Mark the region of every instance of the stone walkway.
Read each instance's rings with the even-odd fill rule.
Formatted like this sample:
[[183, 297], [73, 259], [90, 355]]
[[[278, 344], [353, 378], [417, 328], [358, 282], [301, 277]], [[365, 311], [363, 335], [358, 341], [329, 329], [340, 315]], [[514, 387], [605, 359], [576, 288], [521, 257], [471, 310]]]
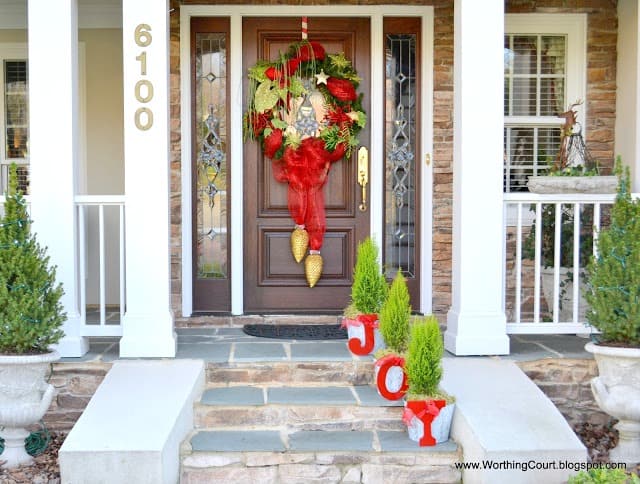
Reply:
[[[362, 359], [351, 354], [346, 345], [346, 340], [314, 341], [284, 340], [261, 338], [246, 335], [240, 328], [178, 328], [176, 332], [178, 336], [177, 358], [202, 359], [207, 362], [223, 363], [227, 362], [276, 361], [350, 361]], [[584, 350], [584, 345], [590, 340], [586, 337], [571, 335], [511, 335], [511, 354], [497, 358], [519, 361], [531, 361], [551, 358], [592, 359], [592, 355]], [[89, 352], [81, 358], [62, 358], [62, 362], [94, 361], [96, 360], [108, 362], [119, 359], [119, 338], [92, 338]], [[447, 352], [446, 356], [453, 356]]]

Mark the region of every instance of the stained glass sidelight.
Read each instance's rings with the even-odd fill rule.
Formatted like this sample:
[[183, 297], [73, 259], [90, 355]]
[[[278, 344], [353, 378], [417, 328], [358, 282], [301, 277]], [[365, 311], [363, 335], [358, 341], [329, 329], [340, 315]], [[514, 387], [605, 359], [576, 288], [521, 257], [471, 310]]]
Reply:
[[417, 106], [416, 79], [416, 34], [387, 34], [385, 40], [385, 111], [385, 222], [384, 265], [387, 276], [392, 277], [399, 269], [408, 277], [415, 277], [416, 205], [416, 115]]
[[196, 38], [196, 54], [195, 58], [196, 80], [195, 90], [196, 98], [195, 114], [196, 124], [196, 162], [197, 264], [198, 278], [210, 278], [219, 279], [228, 277], [228, 241], [227, 152], [227, 140], [226, 73], [226, 33], [197, 33]]

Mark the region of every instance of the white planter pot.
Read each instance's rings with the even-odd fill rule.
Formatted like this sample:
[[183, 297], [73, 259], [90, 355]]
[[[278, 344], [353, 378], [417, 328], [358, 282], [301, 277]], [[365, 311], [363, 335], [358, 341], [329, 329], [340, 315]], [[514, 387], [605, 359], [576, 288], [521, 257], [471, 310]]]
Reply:
[[50, 364], [61, 357], [56, 351], [50, 353], [35, 355], [0, 355], [0, 436], [5, 442], [5, 448], [0, 457], [0, 461], [5, 461], [3, 467], [14, 467], [31, 464], [34, 460], [26, 451], [24, 447], [24, 440], [29, 434], [25, 427], [35, 424], [43, 417], [50, 405], [54, 394], [54, 386], [45, 382], [45, 378], [50, 370]]
[[610, 451], [610, 462], [624, 462], [631, 466], [640, 462], [640, 348], [624, 348], [599, 345], [590, 342], [585, 345], [585, 350], [593, 354], [598, 366], [599, 376], [591, 379], [591, 386], [596, 402], [603, 411], [619, 420], [615, 427], [619, 432], [619, 441], [617, 446]]
[[343, 327], [346, 327], [348, 336], [348, 347], [352, 353], [359, 356], [363, 356], [373, 354], [377, 351], [386, 347], [384, 340], [376, 322], [376, 327], [361, 322], [356, 319], [343, 318]]
[[546, 194], [571, 193], [615, 193], [618, 182], [617, 176], [529, 176], [527, 186], [531, 193]]
[[[565, 283], [563, 287], [558, 288], [559, 292], [564, 288], [564, 294], [559, 296], [560, 307], [558, 321], [561, 322], [573, 322], [573, 277], [569, 278], [568, 275], [569, 269], [565, 267], [559, 267], [559, 278], [560, 284]], [[550, 314], [553, 310], [554, 284], [554, 270], [552, 267], [546, 268], [541, 268], [541, 286], [544, 297], [547, 302]], [[586, 322], [586, 312], [588, 305], [584, 295], [587, 290], [586, 284], [580, 282], [578, 313], [578, 322]]]

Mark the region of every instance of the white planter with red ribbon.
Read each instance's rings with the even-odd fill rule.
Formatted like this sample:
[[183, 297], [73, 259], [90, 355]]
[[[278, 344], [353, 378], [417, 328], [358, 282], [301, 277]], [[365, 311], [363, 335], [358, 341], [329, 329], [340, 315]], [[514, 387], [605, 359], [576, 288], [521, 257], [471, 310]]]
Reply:
[[347, 318], [343, 318], [341, 326], [347, 329], [348, 337], [348, 348], [354, 355], [363, 356], [371, 354], [385, 347], [384, 340], [378, 328], [379, 324], [377, 314], [365, 314], [357, 316], [355, 319]]
[[400, 400], [405, 394], [408, 387], [406, 374], [404, 370], [405, 359], [400, 355], [390, 354], [377, 360], [374, 367], [376, 386], [379, 394], [384, 398], [388, 400]]
[[403, 420], [407, 426], [410, 439], [416, 442], [421, 446], [431, 446], [448, 441], [455, 405], [452, 403], [447, 404], [446, 400], [411, 400], [405, 402], [405, 409], [403, 415]]

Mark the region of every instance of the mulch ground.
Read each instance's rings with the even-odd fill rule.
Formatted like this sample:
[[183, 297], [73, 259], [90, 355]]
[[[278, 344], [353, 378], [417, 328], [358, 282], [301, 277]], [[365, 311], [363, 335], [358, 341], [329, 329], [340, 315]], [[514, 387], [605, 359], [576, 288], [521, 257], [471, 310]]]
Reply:
[[[52, 433], [52, 440], [46, 451], [35, 459], [35, 465], [9, 470], [0, 468], [0, 484], [60, 484], [60, 476], [57, 458], [59, 449], [66, 435]], [[610, 425], [604, 426], [594, 426], [587, 422], [574, 427], [575, 432], [588, 449], [590, 457], [593, 462], [609, 462], [608, 451], [617, 444], [617, 432]], [[634, 471], [640, 474], [640, 465]]]

